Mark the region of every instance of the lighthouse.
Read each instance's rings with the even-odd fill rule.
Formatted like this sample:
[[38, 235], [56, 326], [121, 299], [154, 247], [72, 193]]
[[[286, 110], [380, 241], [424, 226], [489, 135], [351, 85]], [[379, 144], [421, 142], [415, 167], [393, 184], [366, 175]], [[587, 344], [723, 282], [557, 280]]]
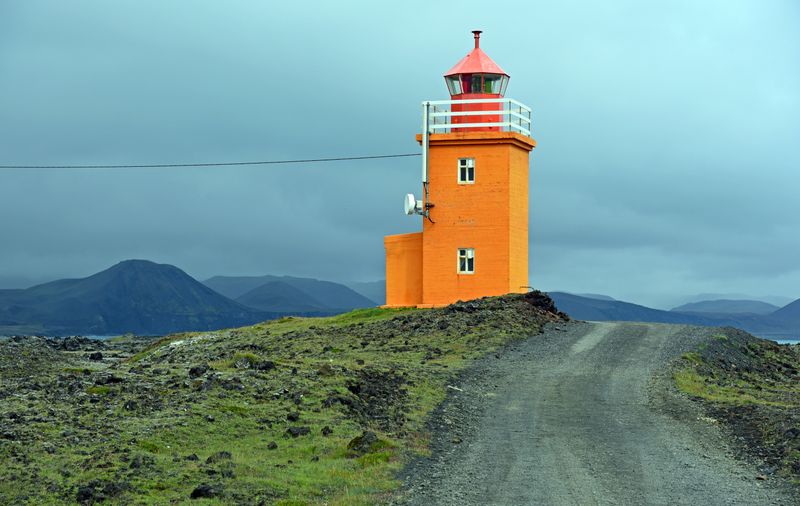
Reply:
[[480, 48], [480, 31], [475, 30], [473, 49], [444, 75], [450, 100], [428, 101], [422, 103], [422, 132], [415, 137], [422, 148], [422, 196], [406, 195], [405, 213], [422, 220], [422, 232], [385, 236], [384, 241], [386, 253], [386, 307], [437, 307], [461, 300], [528, 291], [528, 265], [529, 154], [536, 145], [531, 135], [531, 111], [526, 105], [504, 96], [511, 77]]

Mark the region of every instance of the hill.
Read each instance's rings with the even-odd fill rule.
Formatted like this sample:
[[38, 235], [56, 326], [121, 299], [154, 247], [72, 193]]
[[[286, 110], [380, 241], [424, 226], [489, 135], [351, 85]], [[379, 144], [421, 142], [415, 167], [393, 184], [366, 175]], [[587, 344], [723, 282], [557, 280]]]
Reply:
[[593, 321], [639, 321], [669, 323], [688, 323], [697, 324], [704, 319], [698, 316], [687, 315], [654, 309], [648, 307], [621, 301], [582, 296], [561, 292], [550, 292], [549, 294], [560, 310], [564, 311], [572, 317], [577, 319]]
[[58, 280], [22, 290], [0, 290], [0, 334], [37, 333], [56, 335], [76, 334], [107, 335], [126, 333], [161, 335], [172, 332], [195, 330], [207, 330], [249, 324], [276, 316], [245, 307], [213, 291], [176, 267], [142, 260], [128, 260], [86, 278]]
[[545, 295], [533, 293], [471, 301], [437, 309], [364, 309], [329, 318], [285, 318], [243, 328], [170, 336], [154, 341], [26, 338], [0, 343], [0, 504], [189, 504], [194, 497], [202, 504], [308, 504], [361, 505], [385, 503], [387, 493], [397, 486], [397, 472], [405, 460], [426, 451], [426, 419], [445, 396], [458, 373], [478, 359], [510, 343], [537, 335], [546, 322], [564, 322]]
[[798, 330], [798, 334], [800, 334], [800, 298], [781, 308], [770, 315], [772, 319], [794, 325], [796, 330]]
[[264, 284], [252, 290], [237, 298], [236, 301], [243, 305], [265, 311], [290, 314], [295, 313], [327, 313], [325, 305], [321, 303], [306, 293], [283, 281], [273, 281]]
[[721, 299], [719, 300], [712, 300], [689, 303], [671, 309], [671, 311], [684, 312], [706, 313], [729, 314], [741, 313], [762, 314], [769, 314], [775, 312], [780, 307], [758, 300], [739, 300]]
[[225, 296], [235, 300], [253, 290], [268, 283], [281, 282], [305, 293], [320, 304], [322, 310], [332, 313], [343, 312], [359, 308], [375, 307], [376, 303], [346, 286], [339, 283], [308, 278], [301, 278], [297, 277], [264, 275], [265, 276], [216, 276], [203, 281], [205, 285]]

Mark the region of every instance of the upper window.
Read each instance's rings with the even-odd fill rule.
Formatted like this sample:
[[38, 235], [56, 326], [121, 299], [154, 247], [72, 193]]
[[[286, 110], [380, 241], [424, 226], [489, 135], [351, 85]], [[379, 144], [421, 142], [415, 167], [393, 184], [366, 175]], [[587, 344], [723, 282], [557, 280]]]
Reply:
[[475, 162], [474, 158], [460, 158], [458, 161], [458, 180], [459, 184], [473, 184], [475, 181]]
[[458, 274], [474, 274], [474, 255], [475, 251], [474, 248], [458, 248]]

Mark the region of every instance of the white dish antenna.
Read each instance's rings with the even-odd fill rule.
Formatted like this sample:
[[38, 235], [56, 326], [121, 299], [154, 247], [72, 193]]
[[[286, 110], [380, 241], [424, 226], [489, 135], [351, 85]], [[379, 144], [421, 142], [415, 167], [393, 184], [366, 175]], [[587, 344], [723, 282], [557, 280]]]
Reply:
[[421, 214], [422, 208], [422, 201], [416, 199], [413, 194], [406, 194], [404, 201], [404, 210], [406, 215]]

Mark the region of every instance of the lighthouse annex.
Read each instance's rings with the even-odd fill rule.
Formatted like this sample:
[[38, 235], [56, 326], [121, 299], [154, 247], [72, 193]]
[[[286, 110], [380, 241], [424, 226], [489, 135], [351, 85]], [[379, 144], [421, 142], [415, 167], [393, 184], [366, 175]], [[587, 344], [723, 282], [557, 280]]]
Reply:
[[431, 307], [487, 296], [528, 291], [528, 220], [529, 154], [536, 145], [531, 136], [531, 111], [527, 106], [504, 96], [510, 77], [480, 47], [480, 31], [474, 31], [474, 49], [444, 75], [451, 100], [427, 101], [422, 103], [422, 132], [416, 136], [422, 147], [422, 194], [420, 200], [410, 194], [405, 197], [405, 214], [421, 216], [422, 232], [385, 236], [384, 241], [386, 253], [386, 307], [412, 306]]

